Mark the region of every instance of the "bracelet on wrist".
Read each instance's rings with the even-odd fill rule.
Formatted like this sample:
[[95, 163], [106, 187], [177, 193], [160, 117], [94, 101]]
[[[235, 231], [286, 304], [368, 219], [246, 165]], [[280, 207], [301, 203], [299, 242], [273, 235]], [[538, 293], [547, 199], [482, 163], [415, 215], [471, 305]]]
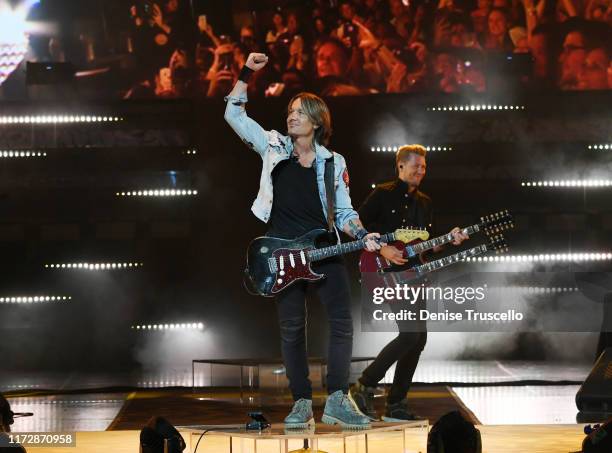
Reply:
[[254, 70], [253, 70], [245, 65], [244, 65], [241, 70], [240, 75], [239, 73], [238, 79], [246, 83], [248, 83], [248, 81], [251, 76], [254, 72]]
[[364, 229], [360, 229], [362, 230], [357, 231], [355, 235], [356, 239], [358, 240], [362, 240], [368, 233], [368, 231]]

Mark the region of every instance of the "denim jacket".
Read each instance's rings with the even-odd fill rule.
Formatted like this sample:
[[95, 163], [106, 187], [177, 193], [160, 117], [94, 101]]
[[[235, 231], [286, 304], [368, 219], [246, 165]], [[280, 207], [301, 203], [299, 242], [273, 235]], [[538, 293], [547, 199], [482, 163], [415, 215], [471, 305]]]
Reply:
[[[273, 185], [272, 174], [273, 170], [278, 163], [289, 158], [293, 150], [293, 144], [291, 138], [274, 130], [266, 131], [256, 122], [247, 116], [244, 104], [248, 101], [245, 95], [240, 97], [226, 96], [226, 102], [225, 119], [232, 128], [247, 145], [261, 156], [263, 163], [258, 194], [251, 209], [257, 218], [267, 223], [270, 217], [273, 203]], [[327, 219], [327, 203], [324, 179], [325, 159], [334, 156], [335, 184], [335, 209], [334, 218], [336, 227], [341, 231], [350, 219], [358, 218], [357, 212], [353, 209], [349, 195], [348, 178], [345, 160], [339, 153], [331, 152], [321, 145], [315, 144], [316, 155], [315, 160], [318, 189], [324, 215]]]

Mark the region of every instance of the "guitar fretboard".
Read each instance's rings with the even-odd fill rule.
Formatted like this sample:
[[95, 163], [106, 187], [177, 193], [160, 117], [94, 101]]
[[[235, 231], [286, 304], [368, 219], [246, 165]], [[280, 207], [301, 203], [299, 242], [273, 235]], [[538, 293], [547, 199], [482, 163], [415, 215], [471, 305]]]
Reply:
[[486, 244], [484, 244], [479, 246], [459, 252], [449, 256], [442, 258], [414, 267], [413, 270], [420, 274], [428, 273], [442, 268], [466, 259], [466, 258], [476, 256], [486, 252], [488, 249]]
[[[418, 243], [414, 245], [410, 246], [415, 254], [418, 254], [423, 252], [434, 248], [434, 247], [443, 245], [452, 242], [454, 237], [449, 233], [444, 235], [425, 241]], [[470, 226], [463, 229], [462, 232], [466, 234], [471, 235], [480, 231], [480, 227], [479, 223], [474, 225]]]
[[[331, 257], [356, 251], [365, 248], [365, 239], [361, 240], [359, 240], [321, 248], [312, 250], [309, 251], [307, 255], [310, 261], [316, 261]], [[396, 239], [395, 232], [382, 235], [381, 234], [380, 241], [386, 243], [395, 241]]]

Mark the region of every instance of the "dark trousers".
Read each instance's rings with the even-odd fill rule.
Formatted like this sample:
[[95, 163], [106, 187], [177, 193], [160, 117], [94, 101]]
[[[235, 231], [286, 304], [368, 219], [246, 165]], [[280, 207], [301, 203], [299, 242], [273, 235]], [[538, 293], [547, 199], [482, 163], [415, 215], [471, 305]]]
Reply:
[[351, 300], [348, 274], [342, 259], [325, 260], [312, 266], [313, 270], [326, 276], [323, 280], [313, 283], [302, 281], [294, 283], [279, 294], [276, 298], [280, 329], [282, 354], [290, 387], [294, 400], [302, 398], [312, 399], [312, 385], [308, 377], [309, 373], [306, 345], [306, 292], [309, 285], [313, 285], [316, 292], [327, 313], [330, 335], [328, 353], [327, 387], [330, 394], [338, 390], [347, 391], [352, 353], [353, 327], [351, 312]]
[[387, 398], [389, 404], [397, 403], [405, 398], [411, 384], [421, 353], [425, 346], [427, 338], [427, 331], [421, 332], [400, 332], [397, 337], [385, 346], [375, 359], [363, 372], [360, 381], [364, 386], [375, 387], [385, 375], [388, 369], [397, 361], [393, 382]]
[[[410, 309], [418, 315], [415, 321], [403, 320], [397, 322], [399, 332], [398, 336], [385, 346], [370, 365], [365, 369], [359, 380], [364, 386], [375, 387], [383, 378], [390, 367], [397, 361], [393, 382], [387, 397], [388, 404], [396, 403], [405, 398], [411, 384], [419, 359], [427, 341], [426, 322], [418, 319], [419, 308], [424, 308], [424, 302], [421, 298], [415, 305], [410, 305]], [[398, 302], [389, 304], [389, 309], [396, 314], [407, 305]]]

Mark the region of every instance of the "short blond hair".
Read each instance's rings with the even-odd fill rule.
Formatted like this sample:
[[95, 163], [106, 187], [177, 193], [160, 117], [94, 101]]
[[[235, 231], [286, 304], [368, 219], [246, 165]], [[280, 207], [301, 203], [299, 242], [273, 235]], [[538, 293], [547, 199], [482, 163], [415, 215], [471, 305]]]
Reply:
[[409, 159], [410, 155], [414, 154], [419, 156], [426, 157], [427, 151], [425, 147], [421, 145], [417, 144], [412, 144], [408, 145], [404, 145], [400, 147], [396, 153], [396, 167], [401, 162], [403, 162]]

